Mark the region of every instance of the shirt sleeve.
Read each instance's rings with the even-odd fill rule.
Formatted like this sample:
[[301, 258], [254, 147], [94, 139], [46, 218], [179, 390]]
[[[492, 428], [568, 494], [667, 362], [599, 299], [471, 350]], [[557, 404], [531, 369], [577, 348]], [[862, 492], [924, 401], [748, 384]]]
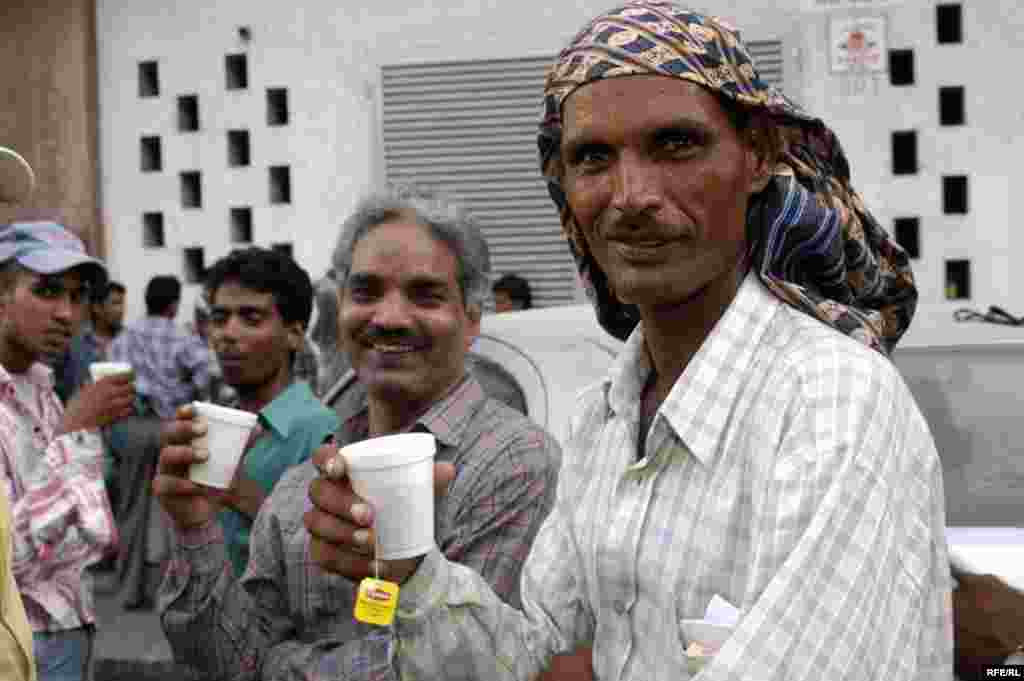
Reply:
[[[9, 471], [4, 477], [8, 495], [12, 499], [13, 555], [12, 568], [19, 581], [34, 582], [46, 579], [61, 567], [69, 565], [85, 566], [100, 560], [109, 548], [116, 544], [117, 532], [107, 498], [102, 475], [103, 446], [99, 435], [90, 431], [77, 431], [56, 438], [50, 442], [37, 466], [24, 482], [23, 493], [16, 495]], [[19, 455], [7, 450], [8, 444], [0, 442], [6, 462]]]
[[[488, 679], [531, 679], [547, 668], [552, 657], [593, 640], [594, 618], [587, 599], [583, 566], [569, 520], [578, 502], [579, 482], [575, 466], [561, 466], [554, 509], [544, 519], [534, 542], [519, 548], [527, 553], [522, 570], [519, 607], [507, 603], [492, 579], [485, 578], [479, 570], [488, 568], [488, 560], [474, 559], [456, 562], [439, 551], [431, 552], [401, 590], [396, 623], [395, 665], [403, 678]], [[518, 560], [520, 554], [512, 550], [511, 559]]]
[[804, 372], [802, 394], [776, 460], [772, 488], [764, 492], [754, 555], [779, 556], [754, 567], [766, 575], [763, 588], [758, 581], [732, 636], [704, 669], [701, 678], [712, 680], [740, 678], [783, 678], [794, 681], [840, 678], [855, 680], [918, 681], [951, 677], [952, 663], [951, 579], [944, 532], [944, 504], [940, 463], [928, 429], [904, 384], [888, 365], [871, 369], [818, 359], [825, 370]]
[[[359, 626], [357, 637], [322, 638], [312, 642], [300, 641], [287, 603], [284, 547], [280, 538], [301, 528], [284, 527], [275, 509], [283, 505], [304, 504], [303, 489], [283, 480], [260, 514], [252, 530], [249, 565], [240, 582], [231, 584], [220, 528], [209, 528], [185, 541], [161, 592], [166, 595], [165, 630], [179, 660], [203, 660], [203, 672], [213, 677], [247, 681], [254, 679], [281, 681], [309, 679], [311, 670], [319, 674], [313, 678], [376, 681], [399, 678], [393, 662], [396, 644], [393, 629]], [[483, 571], [507, 599], [518, 593], [518, 573], [527, 548], [551, 505], [559, 455], [553, 439], [523, 439], [522, 451], [505, 450], [494, 460], [517, 461], [515, 465], [485, 468], [479, 478], [490, 482], [470, 485], [469, 500], [456, 537], [449, 544], [449, 553]], [[490, 592], [489, 582], [481, 576], [484, 585]], [[350, 611], [341, 615], [351, 619]]]

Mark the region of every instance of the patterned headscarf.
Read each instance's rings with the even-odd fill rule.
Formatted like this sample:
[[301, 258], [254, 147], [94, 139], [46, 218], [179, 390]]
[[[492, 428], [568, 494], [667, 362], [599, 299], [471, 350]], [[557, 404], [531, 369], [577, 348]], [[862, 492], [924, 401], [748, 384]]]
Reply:
[[836, 136], [822, 121], [809, 116], [776, 89], [762, 80], [736, 30], [723, 21], [655, 0], [638, 0], [614, 9], [590, 22], [561, 53], [546, 79], [543, 117], [538, 138], [541, 165], [584, 284], [603, 328], [623, 340], [640, 321], [636, 307], [619, 302], [590, 252], [569, 207], [562, 186], [564, 168], [559, 154], [562, 130], [561, 111], [566, 98], [580, 86], [604, 78], [649, 74], [678, 78], [700, 84], [751, 109], [764, 110], [780, 125], [785, 148], [767, 188], [752, 199], [747, 215], [748, 233], [752, 235], [752, 265], [763, 282], [778, 298], [884, 353], [891, 351], [911, 321], [918, 297], [907, 256], [871, 215], [850, 185], [850, 168]]

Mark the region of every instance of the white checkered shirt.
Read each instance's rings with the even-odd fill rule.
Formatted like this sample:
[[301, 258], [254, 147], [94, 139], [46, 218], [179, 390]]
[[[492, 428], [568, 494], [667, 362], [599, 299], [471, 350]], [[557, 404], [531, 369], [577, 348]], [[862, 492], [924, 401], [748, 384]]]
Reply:
[[899, 374], [885, 358], [778, 301], [751, 275], [660, 408], [646, 439], [647, 458], [637, 461], [639, 395], [649, 372], [641, 329], [635, 331], [604, 382], [583, 393], [560, 475], [557, 501], [526, 562], [521, 589], [524, 613], [502, 605], [473, 572], [432, 552], [401, 591], [396, 662], [403, 679], [531, 678], [554, 653], [593, 643], [595, 676], [603, 681], [626, 679], [643, 681], [688, 679], [681, 619], [700, 619], [714, 594], [738, 606], [742, 614], [733, 634], [699, 676], [703, 680], [934, 680], [952, 678], [951, 580], [945, 540], [941, 466], [928, 428]]

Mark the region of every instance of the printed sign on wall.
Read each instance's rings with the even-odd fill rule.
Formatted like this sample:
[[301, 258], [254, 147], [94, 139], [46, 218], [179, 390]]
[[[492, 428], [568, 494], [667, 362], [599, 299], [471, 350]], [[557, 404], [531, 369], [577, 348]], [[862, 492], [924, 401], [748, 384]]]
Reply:
[[830, 22], [830, 59], [832, 72], [864, 71], [882, 71], [886, 69], [885, 56], [887, 52], [886, 45], [886, 18], [882, 16], [861, 16], [859, 17], [831, 17]]

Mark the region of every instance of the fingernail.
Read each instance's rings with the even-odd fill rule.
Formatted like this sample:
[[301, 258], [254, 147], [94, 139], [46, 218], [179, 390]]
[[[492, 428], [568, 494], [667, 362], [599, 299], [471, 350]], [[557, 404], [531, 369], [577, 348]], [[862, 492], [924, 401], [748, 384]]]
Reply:
[[356, 543], [364, 546], [368, 544], [370, 535], [369, 530], [364, 529], [360, 529], [353, 533], [353, 538]]
[[204, 449], [194, 449], [194, 458], [200, 461], [206, 461], [209, 457], [209, 453]]
[[351, 511], [354, 520], [359, 523], [365, 525], [369, 523], [370, 517], [370, 510], [368, 506], [360, 503], [352, 506]]

